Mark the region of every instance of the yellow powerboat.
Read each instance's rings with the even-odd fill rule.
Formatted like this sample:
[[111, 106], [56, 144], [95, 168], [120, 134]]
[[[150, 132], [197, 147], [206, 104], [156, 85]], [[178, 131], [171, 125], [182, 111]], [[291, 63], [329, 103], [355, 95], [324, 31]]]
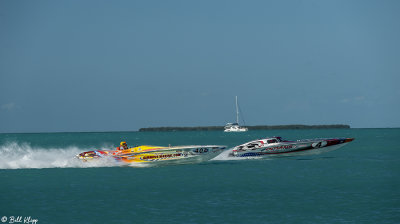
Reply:
[[221, 153], [227, 146], [215, 145], [200, 145], [178, 146], [172, 146], [168, 147], [158, 146], [141, 145], [136, 147], [130, 148], [123, 150], [96, 150], [79, 153], [76, 157], [85, 162], [90, 161], [101, 159], [105, 159], [110, 158], [120, 162], [127, 163], [138, 163], [161, 162], [177, 162], [181, 163], [190, 162], [201, 162], [209, 160], [215, 157]]

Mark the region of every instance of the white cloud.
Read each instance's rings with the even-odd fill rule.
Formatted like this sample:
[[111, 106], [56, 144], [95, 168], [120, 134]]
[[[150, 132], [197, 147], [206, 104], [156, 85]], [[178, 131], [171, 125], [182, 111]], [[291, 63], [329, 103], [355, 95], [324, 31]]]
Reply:
[[363, 96], [358, 96], [353, 98], [355, 99], [353, 100], [357, 101], [361, 101], [365, 100], [365, 97]]
[[359, 102], [364, 101], [367, 99], [363, 96], [356, 96], [358, 97], [346, 98], [339, 101], [342, 103], [346, 103]]
[[350, 102], [350, 99], [348, 98], [344, 98], [346, 99], [343, 99], [339, 102], [343, 103], [347, 103]]
[[1, 105], [1, 109], [4, 110], [12, 110], [16, 108], [16, 104], [12, 102], [10, 103], [9, 103]]

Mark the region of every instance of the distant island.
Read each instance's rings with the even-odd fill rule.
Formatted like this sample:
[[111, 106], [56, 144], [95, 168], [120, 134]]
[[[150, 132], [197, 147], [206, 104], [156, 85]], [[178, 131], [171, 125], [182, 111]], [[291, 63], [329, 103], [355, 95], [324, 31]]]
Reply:
[[[348, 125], [339, 124], [336, 124], [332, 125], [266, 125], [248, 126], [244, 126], [246, 127], [250, 130], [267, 130], [290, 129], [348, 129], [351, 127]], [[199, 126], [197, 127], [157, 127], [141, 128], [140, 127], [139, 132], [164, 131], [222, 131], [224, 130], [224, 126]]]

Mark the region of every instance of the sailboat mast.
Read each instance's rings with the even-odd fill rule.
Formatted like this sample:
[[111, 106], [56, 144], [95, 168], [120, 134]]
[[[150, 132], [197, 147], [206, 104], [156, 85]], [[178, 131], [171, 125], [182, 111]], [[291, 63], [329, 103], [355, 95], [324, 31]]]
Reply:
[[238, 104], [237, 95], [236, 97], [236, 123], [239, 124], [239, 117]]

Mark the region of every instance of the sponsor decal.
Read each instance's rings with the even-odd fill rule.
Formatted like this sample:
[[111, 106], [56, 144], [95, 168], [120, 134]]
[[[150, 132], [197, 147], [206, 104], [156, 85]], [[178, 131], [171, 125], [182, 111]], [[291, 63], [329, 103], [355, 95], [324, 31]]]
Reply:
[[207, 148], [195, 148], [197, 149], [193, 150], [193, 152], [198, 153], [206, 153], [210, 150]]
[[262, 153], [245, 153], [241, 155], [238, 156], [241, 157], [245, 157], [260, 156], [264, 154]]
[[185, 154], [181, 153], [177, 153], [175, 154], [166, 154], [156, 155], [152, 155], [144, 156], [139, 159], [143, 160], [160, 160], [173, 158], [177, 157], [186, 156]]
[[317, 142], [312, 144], [313, 149], [314, 148], [319, 148], [324, 147], [328, 144], [327, 143], [326, 141], [320, 141], [322, 142]]
[[261, 150], [262, 152], [265, 151], [267, 152], [268, 151], [272, 152], [277, 151], [286, 151], [286, 149], [293, 149], [297, 147], [294, 145], [281, 145], [283, 146], [269, 147]]

